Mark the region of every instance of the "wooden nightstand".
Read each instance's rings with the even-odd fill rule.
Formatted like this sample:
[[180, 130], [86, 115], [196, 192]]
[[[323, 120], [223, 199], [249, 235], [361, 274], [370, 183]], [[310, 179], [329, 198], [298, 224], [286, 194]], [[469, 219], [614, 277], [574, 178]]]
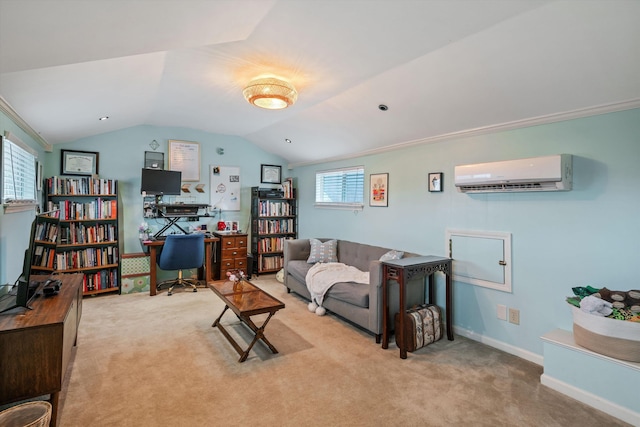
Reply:
[[244, 270], [247, 274], [247, 241], [248, 235], [243, 233], [213, 232], [214, 236], [219, 238], [220, 242], [216, 247], [216, 252], [213, 272], [215, 280], [225, 279], [227, 271], [237, 269]]

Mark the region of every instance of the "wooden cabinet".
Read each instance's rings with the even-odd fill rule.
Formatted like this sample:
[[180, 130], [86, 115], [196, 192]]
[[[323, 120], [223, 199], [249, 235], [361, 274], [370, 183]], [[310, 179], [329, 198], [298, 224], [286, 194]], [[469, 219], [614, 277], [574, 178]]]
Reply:
[[297, 209], [294, 189], [290, 180], [286, 180], [283, 186], [284, 190], [264, 189], [252, 186], [251, 219], [252, 234], [251, 249], [253, 260], [253, 272], [257, 274], [262, 273], [271, 273], [279, 271], [283, 266], [283, 257], [284, 241], [288, 239], [295, 239], [297, 235]]
[[220, 240], [216, 246], [215, 260], [214, 265], [214, 280], [226, 279], [226, 273], [230, 270], [239, 269], [246, 271], [247, 266], [248, 234], [213, 232], [214, 236], [219, 238]]
[[[10, 403], [49, 394], [52, 407], [51, 427], [56, 425], [59, 394], [72, 356], [72, 349], [77, 343], [78, 328], [82, 312], [82, 274], [62, 275], [62, 285], [57, 296], [35, 298], [32, 303], [32, 310], [17, 308], [0, 316], [0, 393], [0, 404]], [[45, 279], [47, 275], [33, 278]]]
[[88, 295], [109, 292], [119, 292], [121, 283], [120, 258], [123, 232], [120, 223], [122, 209], [118, 191], [117, 181], [108, 179], [52, 177], [46, 180], [45, 187], [46, 209], [49, 215], [58, 219], [58, 225], [55, 249], [55, 261], [47, 266], [60, 273], [83, 272], [83, 294]]

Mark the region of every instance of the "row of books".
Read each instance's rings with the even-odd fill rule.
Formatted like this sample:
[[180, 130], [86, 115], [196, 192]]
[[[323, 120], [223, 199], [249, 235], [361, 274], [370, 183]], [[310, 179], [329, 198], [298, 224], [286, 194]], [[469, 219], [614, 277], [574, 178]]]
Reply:
[[87, 177], [77, 178], [65, 178], [54, 176], [45, 180], [46, 189], [49, 195], [115, 195], [117, 191], [117, 181], [112, 179], [104, 179]]
[[290, 233], [295, 233], [295, 224], [293, 219], [289, 219], [269, 220], [262, 219], [257, 221], [257, 230], [253, 230], [255, 233], [256, 231], [260, 234], [267, 234]]
[[284, 201], [276, 201], [262, 200], [258, 202], [258, 216], [291, 216], [295, 215], [293, 207], [290, 202]]
[[82, 220], [105, 219], [115, 219], [117, 216], [117, 201], [114, 199], [106, 199], [99, 198], [88, 202], [76, 202], [69, 200], [63, 200], [59, 202], [48, 202], [47, 211], [59, 210], [55, 212], [51, 216], [55, 216], [63, 220]]
[[36, 245], [34, 249], [33, 257], [31, 261], [31, 265], [36, 266], [51, 268], [53, 269], [55, 266], [56, 255], [56, 251], [55, 247], [45, 247], [40, 245]]
[[118, 261], [118, 248], [114, 246], [109, 246], [101, 248], [88, 248], [81, 250], [76, 250], [56, 253], [56, 270], [67, 270], [83, 268], [98, 267], [116, 264]]
[[56, 241], [58, 231], [58, 227], [57, 223], [47, 222], [41, 222], [36, 225], [34, 240], [39, 241], [43, 241], [55, 243]]
[[285, 178], [282, 184], [283, 193], [283, 197], [288, 198], [293, 198], [295, 197], [294, 193], [293, 182], [293, 178]]
[[287, 237], [270, 237], [266, 238], [260, 238], [258, 241], [258, 251], [261, 253], [275, 252], [279, 252], [283, 251], [284, 247], [284, 241], [290, 238]]
[[112, 288], [117, 288], [119, 285], [118, 278], [117, 269], [107, 269], [94, 273], [88, 273], [84, 274], [83, 281], [83, 291], [86, 292]]
[[98, 224], [91, 226], [87, 226], [84, 224], [70, 223], [68, 227], [61, 226], [59, 244], [85, 244], [111, 242], [115, 242], [117, 239], [116, 228], [114, 224]]
[[258, 260], [261, 271], [266, 270], [278, 270], [283, 268], [283, 256], [264, 256], [260, 255]]

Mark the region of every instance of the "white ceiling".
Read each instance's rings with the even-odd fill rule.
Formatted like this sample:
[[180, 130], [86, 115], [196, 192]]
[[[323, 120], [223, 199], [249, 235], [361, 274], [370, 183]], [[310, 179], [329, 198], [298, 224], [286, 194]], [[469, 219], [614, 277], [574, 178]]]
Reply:
[[[640, 107], [640, 0], [523, 1], [515, 0], [123, 0], [0, 0], [0, 95], [47, 142], [54, 144], [138, 125], [177, 126], [242, 137], [294, 164], [351, 156], [482, 129], [520, 124], [570, 114]], [[267, 111], [251, 106], [242, 98], [242, 86], [263, 73], [277, 74], [291, 81], [299, 91], [298, 103], [282, 111]], [[380, 103], [389, 105], [386, 113], [377, 109]]]

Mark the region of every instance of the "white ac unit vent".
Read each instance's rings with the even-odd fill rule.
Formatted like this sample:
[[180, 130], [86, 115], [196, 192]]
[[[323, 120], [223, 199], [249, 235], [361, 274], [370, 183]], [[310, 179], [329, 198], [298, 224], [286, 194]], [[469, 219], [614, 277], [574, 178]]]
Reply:
[[455, 166], [455, 185], [459, 192], [468, 193], [495, 192], [563, 191], [572, 190], [572, 157], [569, 153], [549, 156], [476, 164]]

